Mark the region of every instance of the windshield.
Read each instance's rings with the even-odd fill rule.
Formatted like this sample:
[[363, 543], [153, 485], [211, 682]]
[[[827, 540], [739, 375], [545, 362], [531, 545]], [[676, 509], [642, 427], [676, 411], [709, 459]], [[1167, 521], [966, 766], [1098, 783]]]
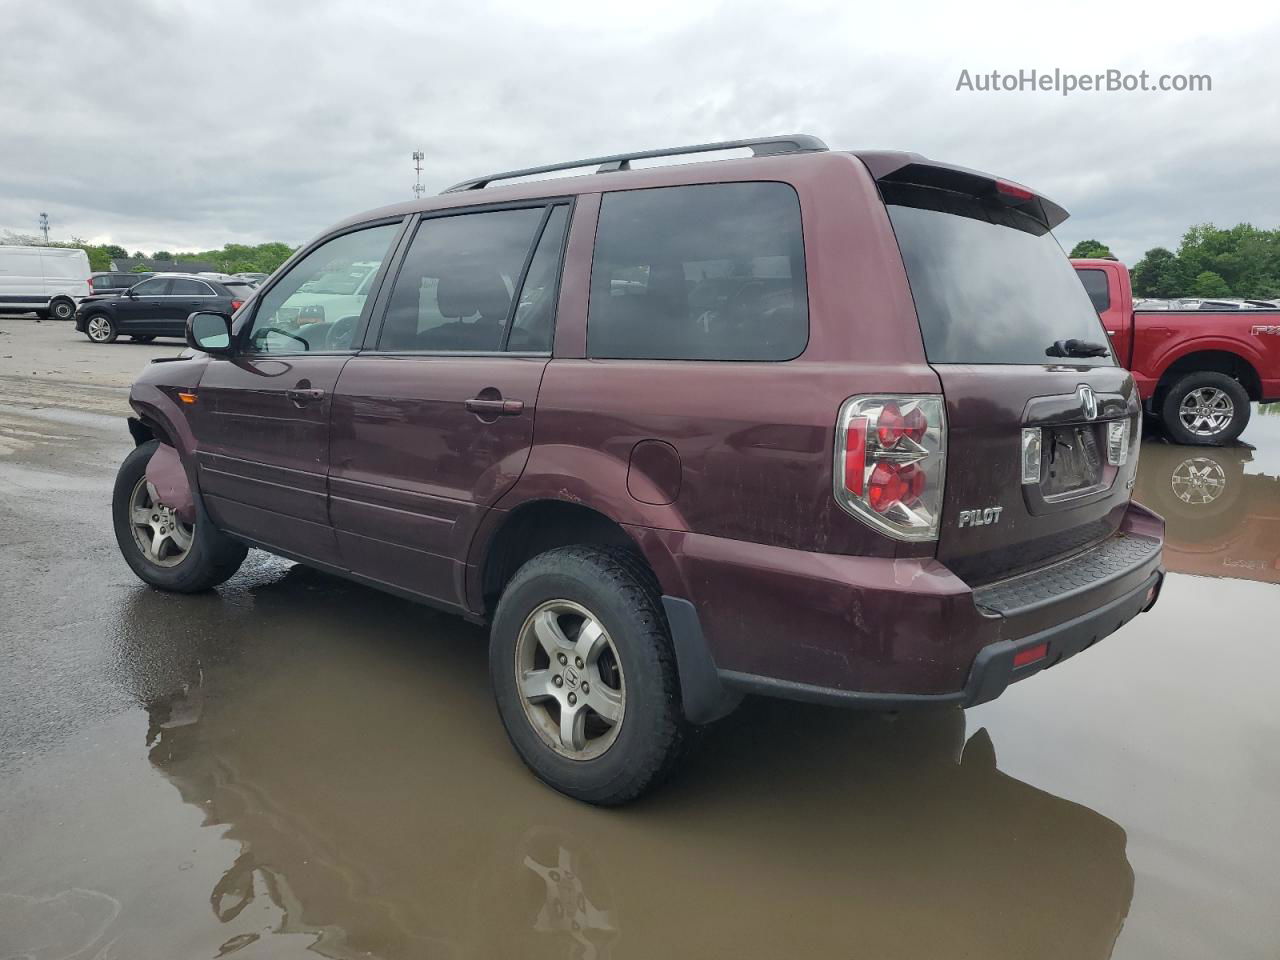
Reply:
[[[931, 363], [1114, 365], [1108, 342], [1092, 304], [1072, 266], [1050, 231], [1032, 218], [997, 203], [933, 189], [897, 186], [885, 189], [885, 197], [908, 276], [928, 358]], [[1106, 355], [1081, 357], [1085, 345]], [[1066, 341], [1078, 341], [1065, 354], [1059, 345]]]

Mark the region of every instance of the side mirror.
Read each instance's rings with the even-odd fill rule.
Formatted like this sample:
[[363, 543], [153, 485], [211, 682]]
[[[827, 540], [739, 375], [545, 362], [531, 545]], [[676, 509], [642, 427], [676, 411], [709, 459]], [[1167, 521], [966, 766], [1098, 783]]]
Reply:
[[129, 287], [124, 290], [124, 295], [132, 299], [136, 298], [137, 295], [134, 291], [133, 287]]
[[232, 352], [231, 345], [231, 318], [227, 314], [210, 312], [193, 312], [188, 317], [186, 325], [186, 343], [193, 349], [215, 356], [230, 356]]

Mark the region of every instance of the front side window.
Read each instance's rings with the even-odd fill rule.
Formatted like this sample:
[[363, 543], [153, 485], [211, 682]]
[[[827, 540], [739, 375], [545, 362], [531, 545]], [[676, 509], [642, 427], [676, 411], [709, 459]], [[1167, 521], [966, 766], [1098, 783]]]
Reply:
[[258, 353], [294, 353], [351, 349], [366, 305], [371, 284], [401, 226], [399, 222], [346, 233], [325, 242], [297, 262], [260, 300], [247, 335], [248, 350]]
[[793, 188], [783, 183], [753, 182], [684, 186], [609, 193], [602, 200], [593, 261], [588, 322], [588, 355], [595, 358], [767, 361], [791, 360], [803, 351], [808, 339], [807, 295], [799, 200]]
[[142, 282], [136, 285], [132, 288], [135, 295], [139, 296], [148, 297], [160, 296], [167, 294], [171, 280], [160, 278], [153, 278]]
[[422, 221], [402, 264], [392, 292], [377, 349], [399, 352], [492, 352], [502, 350], [516, 287], [544, 216], [545, 208], [525, 208], [446, 216]]

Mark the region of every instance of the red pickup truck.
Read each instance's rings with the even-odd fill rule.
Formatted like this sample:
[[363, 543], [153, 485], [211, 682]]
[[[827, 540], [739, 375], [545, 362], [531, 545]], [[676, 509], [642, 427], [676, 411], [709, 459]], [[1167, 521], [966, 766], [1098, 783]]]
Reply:
[[1280, 399], [1280, 310], [1257, 309], [1172, 311], [1135, 309], [1128, 270], [1122, 262], [1103, 259], [1073, 259], [1073, 264], [1107, 331], [1119, 362], [1133, 373], [1147, 412], [1160, 420], [1170, 437], [1178, 443], [1201, 445], [1228, 443], [1238, 437], [1250, 419], [1250, 402], [1273, 402]]

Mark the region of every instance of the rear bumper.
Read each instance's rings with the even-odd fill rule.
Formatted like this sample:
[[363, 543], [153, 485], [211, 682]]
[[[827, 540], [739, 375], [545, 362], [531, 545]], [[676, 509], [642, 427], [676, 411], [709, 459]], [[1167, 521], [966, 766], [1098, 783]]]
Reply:
[[[970, 706], [992, 700], [1011, 684], [1052, 666], [1099, 641], [1154, 604], [1162, 582], [1163, 520], [1132, 503], [1115, 538], [1062, 564], [997, 588], [971, 589], [936, 561], [832, 556], [683, 535], [676, 560], [691, 597], [664, 597], [679, 662], [687, 714], [698, 723], [714, 717], [737, 691], [869, 709], [890, 710], [933, 705]], [[1043, 655], [1023, 664], [1028, 652], [1043, 645]]]

